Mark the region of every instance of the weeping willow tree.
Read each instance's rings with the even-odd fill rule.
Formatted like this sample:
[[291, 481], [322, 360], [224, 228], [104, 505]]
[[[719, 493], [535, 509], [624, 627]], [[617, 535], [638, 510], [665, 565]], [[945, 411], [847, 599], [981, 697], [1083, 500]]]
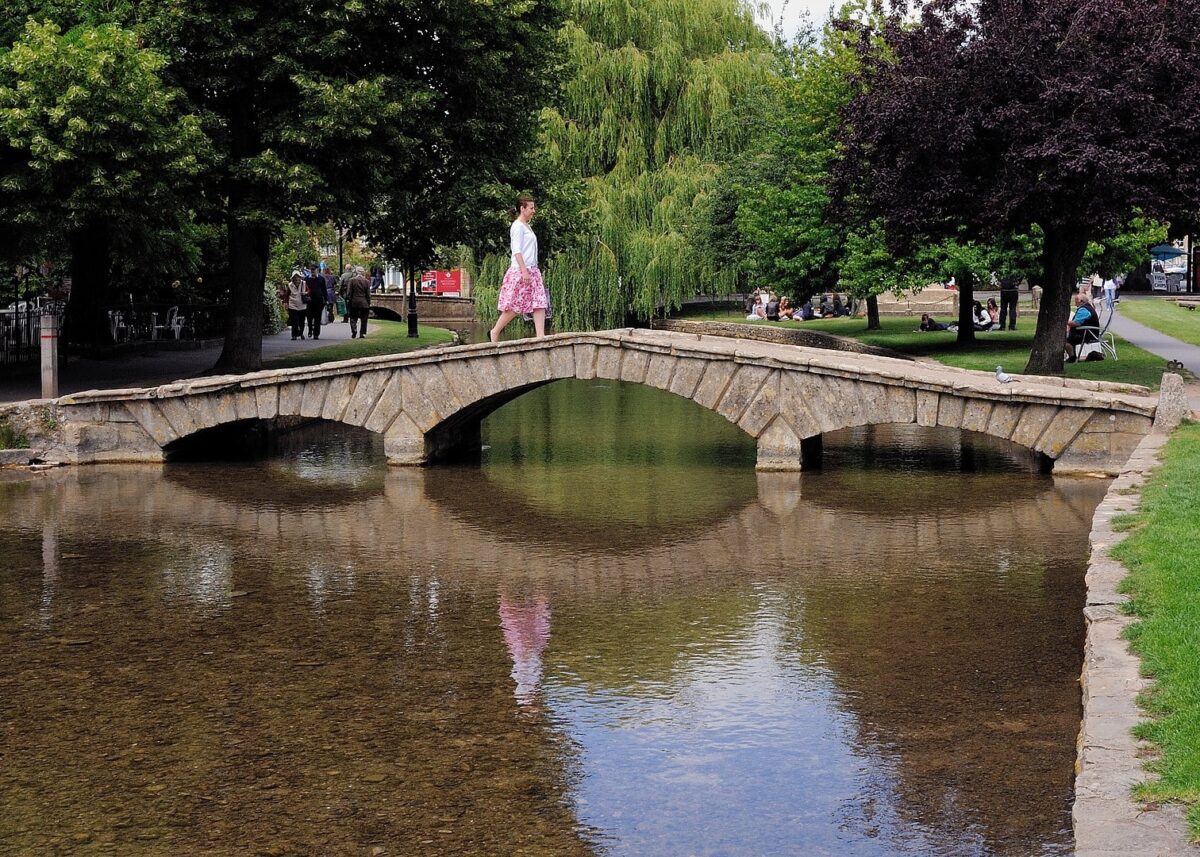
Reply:
[[[692, 234], [703, 223], [706, 201], [718, 182], [719, 166], [744, 145], [747, 131], [736, 115], [737, 103], [763, 82], [771, 67], [770, 38], [755, 24], [752, 6], [739, 0], [567, 0], [567, 22], [559, 34], [566, 48], [569, 73], [558, 106], [542, 112], [542, 141], [553, 172], [585, 182], [585, 233], [560, 248], [543, 264], [558, 328], [612, 328], [631, 315], [645, 319], [657, 312], [677, 309], [696, 292], [730, 292], [735, 286], [737, 271], [715, 268], [693, 247]], [[494, 293], [508, 260], [488, 258], [477, 269], [479, 309], [494, 312]]]

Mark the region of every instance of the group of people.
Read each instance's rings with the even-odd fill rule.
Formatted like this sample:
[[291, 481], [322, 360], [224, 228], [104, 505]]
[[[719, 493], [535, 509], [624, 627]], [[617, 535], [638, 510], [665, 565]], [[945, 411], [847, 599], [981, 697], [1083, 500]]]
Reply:
[[304, 268], [293, 270], [288, 283], [278, 291], [278, 298], [286, 303], [292, 340], [314, 339], [319, 341], [322, 324], [336, 322], [338, 315], [350, 323], [351, 338], [365, 337], [372, 290], [371, 282], [365, 275], [362, 267], [349, 266], [338, 279], [326, 267], [323, 271], [315, 264], [310, 264]]
[[815, 308], [811, 297], [798, 307], [793, 307], [787, 296], [779, 296], [772, 292], [756, 288], [746, 303], [747, 320], [760, 320], [773, 321], [790, 320], [803, 321], [821, 318], [835, 318], [851, 315], [851, 310], [842, 300], [841, 296], [836, 294], [824, 294]]

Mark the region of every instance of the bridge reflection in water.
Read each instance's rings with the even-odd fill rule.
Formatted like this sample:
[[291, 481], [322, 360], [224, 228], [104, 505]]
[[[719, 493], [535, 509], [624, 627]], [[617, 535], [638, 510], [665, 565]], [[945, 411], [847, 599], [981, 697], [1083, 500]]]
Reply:
[[[534, 411], [560, 409], [535, 398], [514, 410], [483, 468], [393, 469], [369, 463], [378, 440], [294, 437], [296, 456], [257, 464], [98, 467], [55, 472], [42, 481], [0, 483], [0, 547], [14, 564], [0, 573], [0, 719], [6, 724], [5, 769], [22, 772], [0, 785], [0, 847], [30, 851], [73, 835], [151, 850], [234, 854], [269, 847], [340, 853], [378, 843], [397, 853], [585, 853], [599, 848], [621, 853], [1035, 854], [1067, 850], [1082, 627], [1080, 611], [1087, 525], [1104, 483], [1038, 475], [1033, 461], [949, 430], [870, 427], [827, 437], [823, 472], [754, 475], [736, 444], [703, 466], [686, 443], [656, 456], [654, 443], [606, 471], [593, 468], [609, 447], [603, 423], [592, 459], [561, 435], [539, 441]], [[546, 462], [542, 445], [553, 445], [566, 459]]]

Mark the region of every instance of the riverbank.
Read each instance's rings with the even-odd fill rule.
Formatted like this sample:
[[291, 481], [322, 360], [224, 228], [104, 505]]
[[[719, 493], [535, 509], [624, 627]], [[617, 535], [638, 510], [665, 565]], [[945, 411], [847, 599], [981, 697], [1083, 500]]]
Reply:
[[1142, 659], [1142, 672], [1154, 678], [1153, 689], [1143, 699], [1151, 720], [1138, 727], [1137, 735], [1160, 748], [1163, 756], [1148, 767], [1158, 778], [1137, 787], [1136, 796], [1145, 802], [1180, 801], [1189, 805], [1188, 820], [1193, 838], [1200, 837], [1200, 632], [1200, 495], [1200, 423], [1182, 426], [1166, 445], [1163, 464], [1146, 485], [1137, 513], [1113, 522], [1130, 534], [1112, 553], [1130, 570], [1120, 589], [1131, 596], [1128, 611], [1139, 620], [1127, 631], [1131, 646]]
[[1142, 325], [1179, 341], [1195, 346], [1200, 346], [1200, 312], [1183, 308], [1173, 301], [1150, 298], [1122, 300], [1118, 305], [1118, 316], [1124, 316]]
[[[804, 322], [783, 321], [779, 322], [747, 321], [742, 313], [720, 311], [688, 313], [687, 320], [738, 323], [754, 328], [801, 329], [851, 338], [870, 346], [889, 349], [916, 358], [931, 359], [948, 366], [993, 372], [998, 364], [1011, 374], [1020, 374], [1028, 358], [1034, 333], [1034, 321], [1032, 317], [1016, 331], [994, 331], [977, 334], [975, 345], [967, 349], [958, 347], [953, 332], [922, 332], [916, 329], [919, 320], [909, 317], [888, 317], [881, 319], [881, 331], [868, 331], [862, 318], [821, 319]], [[1168, 361], [1117, 337], [1118, 359], [1066, 365], [1065, 377], [1135, 384], [1157, 389]]]

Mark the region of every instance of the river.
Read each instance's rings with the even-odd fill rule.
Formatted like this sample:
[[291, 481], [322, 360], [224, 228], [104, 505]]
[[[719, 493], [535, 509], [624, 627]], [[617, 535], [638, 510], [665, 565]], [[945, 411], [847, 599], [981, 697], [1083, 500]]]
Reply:
[[190, 854], [1041, 855], [1069, 853], [1074, 746], [1080, 715], [1083, 583], [1090, 519], [1107, 483], [1047, 476], [1017, 448], [968, 433], [903, 425], [852, 430], [825, 437], [823, 468], [799, 474], [754, 474], [755, 443], [717, 415], [662, 392], [609, 381], [563, 381], [522, 396], [486, 420], [481, 465], [388, 469], [378, 437], [324, 424], [281, 433], [267, 456], [247, 461], [87, 467], [4, 477], [0, 491], [0, 853]]

